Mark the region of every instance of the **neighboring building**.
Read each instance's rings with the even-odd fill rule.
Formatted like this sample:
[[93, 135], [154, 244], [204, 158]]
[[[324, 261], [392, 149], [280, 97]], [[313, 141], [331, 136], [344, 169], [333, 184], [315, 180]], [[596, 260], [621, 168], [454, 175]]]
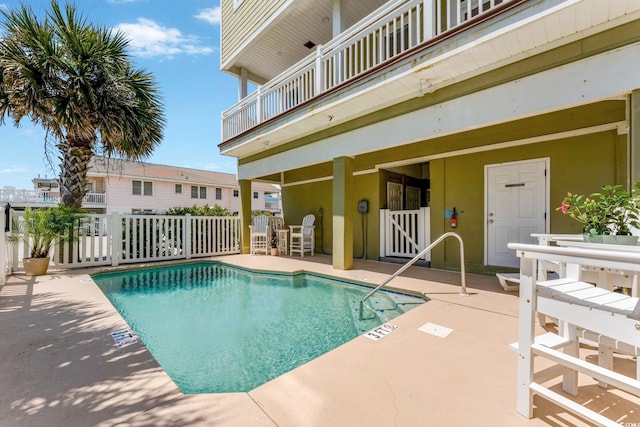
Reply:
[[[96, 157], [92, 161], [87, 177], [89, 189], [82, 207], [92, 211], [102, 213], [164, 213], [168, 208], [211, 205], [219, 205], [237, 214], [239, 207], [239, 187], [235, 175], [231, 174], [171, 166]], [[13, 207], [36, 206], [45, 206], [59, 203], [59, 190], [57, 180], [36, 178], [33, 181], [35, 190], [0, 190], [0, 203], [10, 202]], [[253, 183], [250, 196], [252, 209], [269, 211], [275, 214], [280, 214], [280, 189], [271, 184]]]
[[[334, 268], [349, 269], [355, 255], [375, 259], [394, 253], [389, 248], [402, 241], [408, 256], [447, 231], [457, 231], [464, 241], [467, 272], [491, 272], [518, 265], [514, 252], [507, 249], [507, 242], [530, 241], [530, 233], [580, 233], [579, 225], [555, 210], [567, 191], [590, 194], [606, 184], [630, 185], [640, 178], [640, 2], [612, 0], [585, 1], [565, 0], [296, 0], [222, 0], [221, 70], [239, 77], [239, 102], [223, 113], [220, 153], [238, 158], [238, 176], [242, 192], [250, 192], [248, 182], [268, 181], [281, 185], [287, 222], [294, 224], [310, 211], [323, 221], [318, 244], [332, 252]], [[446, 242], [431, 253], [431, 265], [438, 268], [459, 269], [458, 242]], [[424, 212], [426, 225], [393, 219], [404, 210]], [[458, 226], [453, 230], [450, 216], [456, 208]], [[247, 95], [248, 82], [257, 85], [259, 90]]]

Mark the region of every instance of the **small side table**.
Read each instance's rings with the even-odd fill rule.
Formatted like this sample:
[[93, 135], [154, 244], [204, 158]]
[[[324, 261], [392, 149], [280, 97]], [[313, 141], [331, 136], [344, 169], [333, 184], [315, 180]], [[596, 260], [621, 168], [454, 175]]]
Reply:
[[287, 229], [279, 229], [275, 230], [276, 234], [277, 234], [278, 244], [278, 250], [279, 254], [287, 255], [288, 253], [288, 236], [289, 230]]

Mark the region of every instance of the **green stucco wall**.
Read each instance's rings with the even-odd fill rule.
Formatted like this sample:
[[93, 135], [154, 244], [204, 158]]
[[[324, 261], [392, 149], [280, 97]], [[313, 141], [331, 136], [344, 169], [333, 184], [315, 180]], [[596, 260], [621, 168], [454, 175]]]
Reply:
[[[305, 214], [312, 213], [316, 216], [315, 228], [316, 246], [315, 250], [319, 254], [331, 254], [333, 243], [333, 200], [332, 196], [333, 186], [333, 180], [324, 181], [300, 185], [286, 186], [282, 189], [284, 223], [289, 225], [300, 224]], [[366, 229], [366, 249], [367, 258], [377, 260], [379, 256], [379, 234], [380, 220], [379, 216], [380, 204], [379, 177], [377, 173], [354, 176], [354, 186], [355, 190], [352, 199], [355, 201], [349, 211], [353, 222], [353, 258], [360, 258], [364, 256], [363, 245], [364, 238], [363, 229]], [[365, 215], [358, 214], [357, 202], [366, 198], [369, 202], [369, 213]], [[324, 209], [321, 222], [320, 208]]]
[[[556, 210], [567, 191], [586, 193], [598, 191], [603, 184], [623, 183], [624, 173], [619, 172], [626, 170], [626, 137], [617, 135], [615, 131], [600, 133], [577, 137], [435, 160], [430, 162], [431, 182], [431, 235], [433, 240], [445, 232], [451, 231], [449, 220], [445, 218], [445, 210], [450, 210], [455, 206], [458, 212], [458, 227], [454, 230], [463, 237], [467, 272], [488, 273], [503, 269], [484, 265], [484, 205], [485, 165], [550, 157], [550, 170], [547, 174], [550, 185], [549, 201], [550, 233], [580, 233], [580, 225]], [[459, 270], [459, 252], [457, 240], [447, 240], [442, 248], [437, 248], [432, 252], [431, 265], [435, 268]]]

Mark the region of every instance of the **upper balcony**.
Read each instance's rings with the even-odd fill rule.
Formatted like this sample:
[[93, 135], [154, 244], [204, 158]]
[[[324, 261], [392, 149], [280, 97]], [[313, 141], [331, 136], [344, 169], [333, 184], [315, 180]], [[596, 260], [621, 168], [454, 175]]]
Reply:
[[[0, 189], [0, 204], [10, 203], [14, 207], [40, 207], [55, 206], [59, 204], [61, 199], [59, 192], [40, 191], [28, 190]], [[106, 207], [106, 193], [88, 193], [84, 195], [83, 203], [83, 207]]]
[[[437, 39], [445, 33], [452, 32], [471, 21], [480, 21], [489, 15], [524, 1], [520, 0], [396, 0], [387, 2], [335, 38], [322, 45], [318, 45], [315, 51], [267, 82], [235, 105], [222, 113], [222, 145], [254, 128], [298, 107], [377, 71]], [[289, 31], [288, 27], [300, 24], [292, 18], [280, 26]], [[270, 64], [283, 54], [279, 53], [270, 59]], [[423, 90], [430, 91], [428, 81]], [[292, 28], [292, 32], [300, 31]]]

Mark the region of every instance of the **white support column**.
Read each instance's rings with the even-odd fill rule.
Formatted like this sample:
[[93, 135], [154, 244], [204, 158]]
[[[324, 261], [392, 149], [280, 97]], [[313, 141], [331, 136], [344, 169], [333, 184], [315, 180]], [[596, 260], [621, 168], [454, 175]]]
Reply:
[[332, 37], [335, 38], [345, 30], [344, 26], [342, 12], [342, 0], [334, 0], [332, 10]]
[[248, 88], [247, 70], [245, 68], [241, 68], [240, 70], [240, 74], [238, 78], [238, 99], [239, 101], [243, 99], [247, 96]]
[[531, 346], [534, 342], [535, 336], [535, 330], [536, 296], [535, 292], [536, 280], [536, 260], [529, 258], [521, 258], [519, 311], [519, 315], [517, 381], [517, 412], [529, 419], [533, 417], [533, 395], [531, 391], [530, 386], [533, 380], [533, 355], [531, 350]]

